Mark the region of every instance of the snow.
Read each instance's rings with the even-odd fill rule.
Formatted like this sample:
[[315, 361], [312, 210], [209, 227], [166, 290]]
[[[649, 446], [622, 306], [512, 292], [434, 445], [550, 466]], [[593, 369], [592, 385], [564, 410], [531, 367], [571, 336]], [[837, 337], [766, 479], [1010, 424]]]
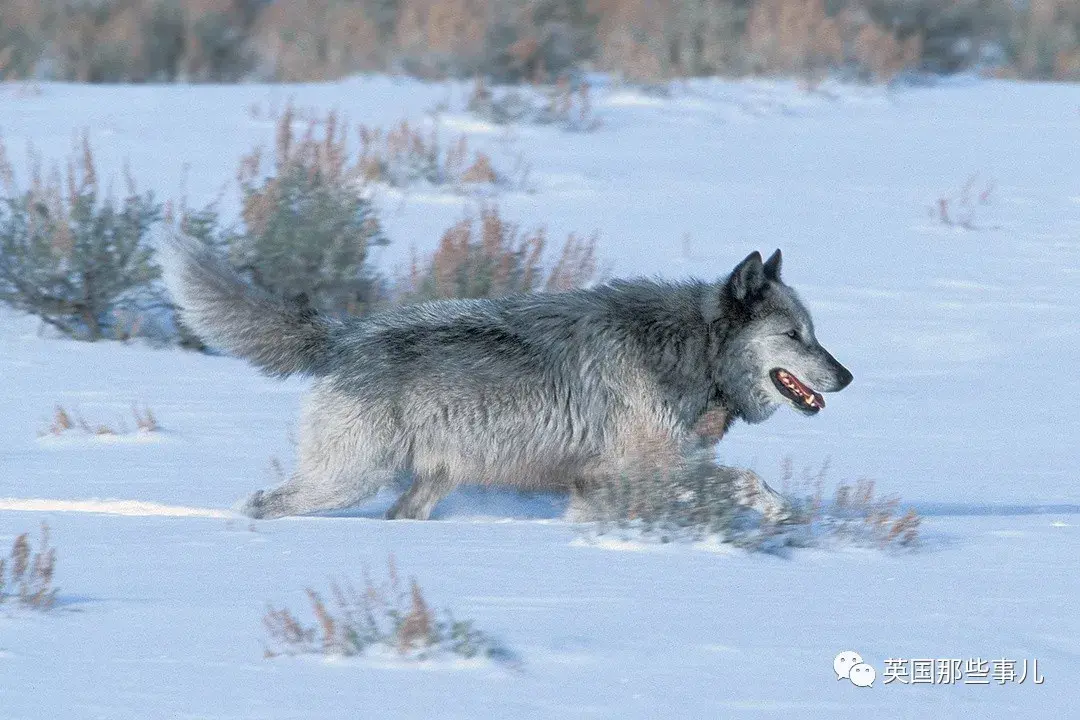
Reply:
[[[961, 79], [918, 88], [865, 88], [831, 84], [808, 94], [792, 83], [703, 80], [678, 84], [669, 97], [598, 85], [594, 104], [603, 125], [593, 133], [566, 133], [550, 127], [492, 128], [461, 112], [469, 87], [373, 77], [322, 85], [115, 87], [45, 84], [33, 95], [0, 86], [0, 130], [17, 165], [29, 140], [48, 162], [65, 158], [75, 132], [88, 127], [103, 175], [117, 177], [125, 157], [140, 184], [197, 206], [219, 196], [243, 154], [274, 135], [265, 111], [292, 98], [299, 108], [340, 110], [353, 122], [386, 125], [446, 105], [439, 124], [510, 167], [519, 156], [531, 164], [531, 189], [499, 194], [503, 214], [526, 225], [545, 224], [551, 237], [597, 229], [612, 274], [720, 277], [751, 250], [785, 250], [785, 276], [812, 308], [820, 340], [855, 374], [855, 382], [811, 420], [783, 410], [762, 426], [737, 425], [719, 447], [724, 462], [755, 468], [775, 486], [783, 457], [813, 467], [830, 457], [830, 481], [868, 476], [924, 513], [924, 548], [911, 554], [858, 549], [798, 550], [788, 559], [715, 547], [588, 540], [561, 519], [565, 498], [469, 489], [440, 504], [433, 522], [380, 521], [390, 496], [339, 516], [252, 522], [230, 510], [249, 491], [275, 482], [272, 458], [289, 467], [302, 382], [264, 379], [240, 360], [116, 343], [79, 344], [52, 337], [28, 317], [0, 307], [0, 548], [46, 519], [59, 554], [60, 609], [45, 615], [0, 606], [0, 718], [590, 717], [1067, 717], [1080, 673], [1076, 555], [1080, 545], [1080, 453], [1070, 379], [1080, 355], [1080, 182], [1071, 154], [1080, 140], [1080, 86]], [[268, 602], [306, 612], [303, 589], [381, 569], [392, 551], [404, 575], [415, 575], [430, 601], [498, 638], [521, 659], [520, 670], [491, 663], [433, 663], [420, 668], [373, 659], [263, 658], [261, 618]], [[476, 198], [429, 188], [376, 194], [391, 243], [379, 260], [388, 268], [434, 246], [441, 231], [476, 203]], [[1047, 682], [988, 686], [882, 684], [886, 658], [1037, 659]], [[111, 439], [43, 435], [58, 404], [94, 422], [133, 427], [132, 405], [151, 408], [164, 429], [149, 442], [133, 431]], [[977, 192], [994, 185], [968, 229], [944, 226], [932, 214], [939, 197], [956, 198], [975, 172]], [[836, 681], [831, 659], [841, 650], [857, 650], [878, 672], [872, 689]]]

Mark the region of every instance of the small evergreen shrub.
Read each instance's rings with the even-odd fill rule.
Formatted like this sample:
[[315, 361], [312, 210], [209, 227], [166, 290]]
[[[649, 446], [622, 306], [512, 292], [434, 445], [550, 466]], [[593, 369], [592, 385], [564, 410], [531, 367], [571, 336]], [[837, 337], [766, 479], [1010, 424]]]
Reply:
[[320, 122], [311, 121], [305, 134], [298, 135], [293, 131], [294, 110], [289, 106], [280, 117], [272, 161], [266, 163], [259, 148], [244, 159], [239, 174], [242, 202], [242, 227], [223, 229], [213, 208], [185, 215], [181, 227], [185, 232], [225, 251], [236, 268], [255, 284], [281, 297], [304, 298], [316, 309], [333, 314], [363, 312], [378, 300], [382, 286], [368, 263], [370, 249], [387, 243], [371, 202], [362, 193], [362, 168], [349, 154], [344, 127], [333, 112]]
[[161, 207], [149, 192], [139, 194], [129, 176], [126, 195], [118, 200], [102, 189], [95, 168], [93, 152], [84, 133], [77, 155], [69, 160], [64, 183], [57, 170], [43, 179], [39, 160], [33, 160], [33, 179], [29, 190], [17, 192], [11, 169], [0, 144], [0, 171], [7, 193], [0, 200], [0, 299], [39, 318], [71, 337], [93, 341], [108, 337], [130, 336], [132, 318], [161, 303], [151, 284], [161, 274], [152, 259], [148, 232], [161, 216]]

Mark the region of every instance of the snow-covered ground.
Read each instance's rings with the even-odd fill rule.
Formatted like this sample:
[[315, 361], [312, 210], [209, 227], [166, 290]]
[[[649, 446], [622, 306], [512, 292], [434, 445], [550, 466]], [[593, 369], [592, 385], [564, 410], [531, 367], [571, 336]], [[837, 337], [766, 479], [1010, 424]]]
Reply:
[[[736, 426], [719, 448], [725, 462], [753, 467], [773, 482], [786, 455], [802, 467], [832, 457], [831, 480], [871, 477], [927, 514], [922, 551], [900, 554], [854, 549], [799, 551], [787, 559], [685, 546], [623, 550], [585, 545], [559, 517], [563, 499], [473, 491], [448, 499], [433, 522], [383, 522], [375, 506], [341, 517], [251, 523], [228, 514], [236, 499], [272, 481], [271, 458], [291, 463], [290, 439], [303, 382], [266, 380], [238, 360], [116, 344], [85, 345], [41, 336], [34, 320], [0, 308], [0, 548], [45, 518], [59, 552], [60, 611], [41, 616], [0, 607], [0, 718], [593, 717], [1068, 717], [1080, 675], [1077, 552], [1080, 548], [1080, 447], [1072, 388], [1080, 341], [1080, 87], [962, 80], [891, 90], [836, 86], [808, 95], [789, 83], [692, 82], [665, 98], [602, 87], [595, 100], [603, 125], [594, 133], [565, 133], [546, 127], [491, 128], [460, 112], [469, 88], [373, 78], [313, 86], [103, 87], [44, 85], [36, 96], [0, 86], [0, 129], [15, 162], [29, 139], [47, 160], [66, 157], [74, 132], [86, 126], [106, 175], [127, 159], [140, 183], [197, 205], [216, 197], [252, 144], [271, 142], [274, 125], [251, 105], [342, 109], [352, 122], [386, 124], [445, 105], [441, 126], [491, 150], [496, 163], [530, 162], [533, 191], [501, 194], [504, 215], [560, 234], [596, 230], [613, 274], [720, 277], [751, 250], [785, 250], [785, 275], [813, 310], [820, 340], [855, 374], [855, 382], [812, 420], [785, 411], [761, 426]], [[267, 601], [304, 611], [303, 588], [381, 568], [390, 551], [434, 601], [498, 637], [521, 657], [520, 670], [489, 664], [404, 668], [368, 660], [262, 659], [262, 617]], [[388, 267], [425, 248], [475, 200], [430, 189], [378, 194], [391, 244], [381, 259]], [[887, 658], [1037, 659], [1044, 684], [884, 685]], [[40, 437], [58, 403], [93, 421], [132, 427], [131, 404], [150, 406], [166, 431], [126, 441]], [[975, 172], [972, 196], [991, 190], [967, 229], [944, 226], [932, 214], [939, 197], [957, 197]], [[841, 650], [857, 650], [878, 672], [871, 689], [836, 681], [831, 660]]]

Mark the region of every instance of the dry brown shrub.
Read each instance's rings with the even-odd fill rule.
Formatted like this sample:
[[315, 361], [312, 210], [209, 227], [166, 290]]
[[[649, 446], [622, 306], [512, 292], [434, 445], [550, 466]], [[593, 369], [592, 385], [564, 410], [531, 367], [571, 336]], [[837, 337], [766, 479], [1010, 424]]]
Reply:
[[462, 65], [473, 65], [485, 50], [485, 40], [496, 10], [496, 4], [487, 0], [403, 0], [398, 11], [394, 37], [397, 57], [405, 62], [410, 71], [422, 77], [441, 78], [452, 74]]
[[266, 232], [267, 226], [275, 211], [283, 186], [296, 172], [318, 177], [327, 186], [345, 187], [363, 181], [365, 169], [363, 159], [351, 160], [348, 144], [348, 128], [335, 111], [331, 111], [321, 118], [308, 120], [306, 129], [298, 134], [294, 126], [297, 121], [297, 109], [289, 102], [281, 112], [277, 120], [273, 153], [268, 164], [263, 148], [258, 147], [242, 157], [237, 173], [237, 181], [245, 191], [241, 215], [251, 234], [260, 235]]
[[309, 588], [306, 593], [316, 623], [308, 627], [288, 609], [269, 606], [263, 618], [263, 624], [269, 636], [269, 643], [265, 645], [264, 656], [269, 658], [281, 654], [295, 655], [311, 653], [334, 656], [355, 656], [372, 649], [395, 652], [402, 659], [423, 660], [442, 654], [451, 654], [469, 658], [481, 655], [498, 659], [507, 657], [506, 652], [485, 635], [472, 628], [471, 622], [456, 621], [447, 613], [437, 613], [429, 606], [416, 579], [410, 580], [409, 589], [404, 588], [391, 553], [388, 562], [388, 580], [377, 584], [365, 569], [363, 573], [363, 590], [331, 581], [330, 593], [334, 603], [328, 605], [317, 592]]
[[673, 76], [675, 70], [669, 61], [665, 46], [664, 30], [671, 17], [671, 5], [666, 3], [658, 4], [645, 0], [589, 0], [589, 8], [599, 19], [597, 31], [597, 41], [599, 48], [599, 63], [602, 68], [617, 71], [630, 82], [650, 84], [665, 82]]
[[746, 30], [747, 48], [758, 71], [789, 73], [809, 73], [820, 70], [825, 63], [842, 59], [829, 56], [829, 52], [837, 47], [835, 24], [826, 16], [823, 0], [758, 0], [751, 7]]
[[901, 71], [916, 64], [921, 56], [921, 35], [914, 34], [903, 40], [898, 39], [894, 34], [873, 24], [867, 24], [860, 29], [854, 41], [854, 57], [859, 66], [865, 69], [877, 82], [889, 82]]
[[908, 548], [918, 545], [921, 518], [915, 510], [910, 508], [900, 513], [900, 499], [894, 495], [881, 496], [877, 494], [875, 481], [864, 478], [853, 483], [841, 482], [836, 487], [830, 501], [825, 499], [824, 487], [829, 467], [827, 459], [816, 472], [808, 468], [804, 469], [800, 480], [796, 482], [791, 459], [786, 457], [782, 466], [782, 493], [796, 502], [796, 511], [792, 517], [793, 524], [808, 527], [811, 537], [810, 544], [835, 539], [873, 545], [881, 548], [898, 547]]
[[460, 187], [469, 184], [521, 184], [525, 178], [514, 178], [497, 171], [489, 155], [481, 151], [471, 151], [466, 136], [462, 135], [444, 145], [440, 139], [438, 127], [433, 125], [426, 130], [404, 120], [389, 129], [362, 125], [358, 129], [360, 141], [359, 165], [364, 180], [384, 183], [397, 187], [405, 187], [420, 181], [439, 186], [447, 185]]
[[0, 559], [0, 605], [8, 598], [15, 598], [24, 607], [37, 610], [48, 610], [54, 607], [58, 590], [53, 586], [56, 564], [56, 549], [50, 546], [49, 526], [45, 523], [41, 523], [41, 539], [37, 550], [32, 550], [27, 532], [16, 537], [7, 560]]
[[[235, 81], [253, 78], [298, 81], [328, 80], [367, 70], [402, 71], [431, 79], [485, 72], [504, 79], [547, 82], [566, 70], [599, 67], [640, 83], [658, 83], [683, 75], [759, 73], [795, 74], [812, 86], [838, 63], [857, 66], [866, 79], [889, 80], [900, 61], [935, 64], [942, 48], [971, 44], [970, 52], [948, 50], [953, 62], [979, 63], [980, 46], [1003, 49], [1008, 71], [1025, 77], [1076, 78], [1080, 43], [1080, 5], [1074, 0], [951, 0], [941, 3], [894, 0], [586, 0], [582, 3], [508, 3], [495, 0], [309, 0], [302, 2], [251, 2], [247, 0], [101, 0], [67, 3], [0, 0], [0, 70], [6, 80], [44, 76], [83, 81]], [[919, 37], [928, 37], [929, 57], [923, 55]], [[870, 23], [878, 44], [861, 31]], [[861, 50], [853, 48], [862, 33]]]
[[[290, 654], [313, 651], [312, 646], [315, 634], [315, 628], [306, 628], [287, 608], [277, 609], [269, 606], [263, 618], [263, 624], [272, 639], [290, 650]], [[268, 658], [276, 656], [276, 652], [265, 646], [264, 657]]]
[[552, 270], [545, 275], [542, 263], [547, 237], [542, 227], [524, 233], [519, 226], [504, 219], [496, 204], [480, 208], [479, 218], [466, 217], [446, 230], [433, 254], [422, 262], [414, 256], [407, 273], [399, 278], [397, 286], [398, 301], [405, 303], [454, 298], [485, 298], [542, 290], [552, 292], [584, 287], [596, 277], [596, 234], [587, 238], [572, 234], [568, 237]]
[[566, 291], [583, 287], [595, 279], [597, 271], [596, 247], [599, 235], [595, 233], [587, 238], [583, 238], [571, 233], [567, 239], [554, 266], [544, 284], [545, 291], [552, 292]]
[[74, 427], [74, 423], [67, 411], [61, 406], [57, 404], [54, 414], [54, 419], [48, 430], [49, 434], [58, 435]]
[[484, 183], [493, 184], [498, 181], [498, 177], [495, 171], [490, 158], [486, 153], [478, 152], [473, 162], [461, 175], [461, 182], [468, 183]]
[[431, 612], [416, 581], [414, 579], [411, 584], [409, 609], [401, 621], [398, 634], [398, 651], [403, 655], [418, 647], [432, 644], [433, 620]]
[[[60, 436], [70, 432], [79, 431], [84, 435], [105, 436], [115, 436], [128, 433], [129, 428], [121, 419], [114, 425], [98, 422], [89, 422], [78, 412], [72, 413], [68, 411], [61, 405], [57, 405], [54, 411], [53, 420], [45, 431], [39, 432], [39, 436], [53, 435]], [[162, 428], [152, 410], [145, 406], [141, 408], [137, 405], [132, 405], [131, 410], [137, 432], [147, 433], [160, 432]]]

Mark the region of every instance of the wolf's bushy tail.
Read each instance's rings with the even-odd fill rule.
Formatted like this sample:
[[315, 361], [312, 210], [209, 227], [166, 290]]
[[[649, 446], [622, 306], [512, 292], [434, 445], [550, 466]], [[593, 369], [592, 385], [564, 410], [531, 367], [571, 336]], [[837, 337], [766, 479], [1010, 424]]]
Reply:
[[208, 344], [248, 360], [268, 374], [283, 377], [295, 374], [319, 375], [324, 373], [330, 356], [332, 331], [341, 323], [319, 315], [311, 309], [277, 299], [269, 293], [246, 282], [209, 247], [178, 232], [171, 232], [165, 237], [163, 264], [166, 283], [181, 311], [181, 320]]

